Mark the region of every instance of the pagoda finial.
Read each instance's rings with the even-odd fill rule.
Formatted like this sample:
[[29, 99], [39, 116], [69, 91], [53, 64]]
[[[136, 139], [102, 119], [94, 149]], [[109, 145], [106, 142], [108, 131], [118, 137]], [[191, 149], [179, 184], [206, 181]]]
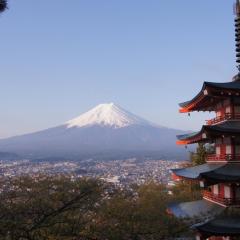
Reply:
[[237, 17], [240, 17], [240, 0], [236, 0], [236, 4], [234, 6], [234, 12]]
[[237, 65], [238, 73], [233, 79], [233, 81], [240, 81], [240, 0], [236, 0], [236, 3], [234, 5], [234, 12], [236, 16], [235, 19], [235, 32], [236, 48], [236, 61]]

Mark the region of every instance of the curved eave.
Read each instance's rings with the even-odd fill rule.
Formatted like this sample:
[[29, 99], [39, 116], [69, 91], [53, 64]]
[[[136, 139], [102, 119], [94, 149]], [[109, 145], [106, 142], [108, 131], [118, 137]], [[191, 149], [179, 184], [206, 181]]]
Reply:
[[202, 137], [204, 130], [204, 128], [202, 128], [199, 132], [189, 133], [191, 134], [178, 135], [177, 138], [178, 139], [176, 143], [178, 145], [184, 145], [196, 143], [202, 140], [203, 140], [203, 135]]
[[194, 229], [208, 237], [213, 236], [239, 236], [240, 234], [240, 216], [236, 217], [236, 216], [233, 217], [229, 216], [225, 216], [227, 217], [217, 218], [212, 220], [204, 223], [202, 224], [197, 224], [193, 226]]
[[217, 134], [223, 134], [228, 135], [239, 136], [240, 134], [240, 121], [229, 121], [216, 125], [214, 125], [204, 126], [205, 130], [209, 130], [207, 131]]
[[[209, 111], [213, 110], [210, 106], [214, 105], [214, 100], [209, 106], [209, 101], [211, 97], [215, 97], [218, 96], [219, 98], [219, 94], [223, 93], [222, 97], [224, 97], [224, 91], [226, 94], [226, 91], [238, 96], [240, 96], [240, 82], [234, 82], [220, 83], [208, 82], [204, 82], [204, 83], [201, 90], [192, 100], [185, 102], [179, 104], [180, 108], [179, 112], [184, 113], [203, 110], [204, 111]], [[211, 92], [211, 96], [209, 96], [209, 92]]]
[[201, 179], [201, 175], [204, 173], [212, 172], [214, 170], [218, 168], [220, 168], [224, 166], [224, 164], [211, 164], [205, 163], [207, 164], [204, 164], [192, 167], [186, 168], [176, 169], [172, 169], [173, 174], [181, 178], [192, 180], [199, 180]]
[[198, 201], [179, 203], [174, 203], [169, 205], [168, 208], [168, 212], [178, 218], [184, 218], [187, 220], [193, 220], [202, 221], [206, 219], [206, 218], [213, 217], [218, 214], [219, 214], [224, 211], [224, 208], [220, 206], [205, 200], [198, 200]]
[[182, 135], [178, 135], [177, 138], [178, 138], [177, 145], [182, 145], [191, 144], [199, 142], [205, 142], [215, 138], [223, 135], [230, 136], [240, 136], [240, 121], [230, 121], [215, 125], [204, 125], [200, 131], [188, 134]]
[[206, 186], [216, 184], [221, 182], [222, 183], [226, 182], [229, 183], [239, 183], [240, 181], [240, 164], [238, 163], [233, 163], [211, 164], [207, 163], [205, 164], [187, 168], [176, 169], [172, 169], [173, 174], [182, 179], [187, 179], [192, 181], [201, 180], [205, 181]]
[[213, 183], [226, 182], [231, 183], [229, 182], [235, 183], [240, 182], [240, 164], [238, 163], [229, 163], [225, 165], [213, 170], [208, 172], [204, 172], [200, 174], [200, 177], [205, 180]]
[[[206, 90], [206, 82], [204, 82], [201, 90], [192, 100], [184, 102], [179, 104], [180, 108], [179, 112], [182, 113], [184, 113], [191, 112], [201, 100], [203, 100], [206, 95], [207, 92], [204, 90]], [[204, 94], [205, 91], [205, 95]]]
[[203, 100], [205, 96], [203, 95], [202, 90], [196, 97], [189, 101], [179, 104], [180, 108], [179, 112], [182, 113], [187, 113], [193, 111], [194, 111], [194, 109], [197, 105], [197, 104]]

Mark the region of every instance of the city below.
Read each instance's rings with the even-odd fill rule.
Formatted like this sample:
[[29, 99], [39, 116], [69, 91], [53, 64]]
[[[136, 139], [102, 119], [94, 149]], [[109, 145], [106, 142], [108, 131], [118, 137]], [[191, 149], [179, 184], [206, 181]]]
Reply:
[[38, 162], [25, 159], [16, 161], [0, 161], [0, 173], [2, 177], [8, 177], [12, 178], [27, 175], [36, 178], [42, 175], [55, 175], [62, 174], [70, 176], [74, 178], [79, 178], [83, 177], [100, 179], [107, 182], [112, 183], [120, 187], [127, 187], [133, 184], [139, 185], [149, 181], [153, 181], [158, 183], [171, 184], [171, 169], [179, 168], [184, 163], [182, 162], [161, 160], [154, 160], [150, 159], [142, 160], [138, 160], [134, 158], [123, 160], [101, 161], [96, 161], [89, 159], [80, 162], [68, 161], [59, 161], [49, 162], [51, 161]]

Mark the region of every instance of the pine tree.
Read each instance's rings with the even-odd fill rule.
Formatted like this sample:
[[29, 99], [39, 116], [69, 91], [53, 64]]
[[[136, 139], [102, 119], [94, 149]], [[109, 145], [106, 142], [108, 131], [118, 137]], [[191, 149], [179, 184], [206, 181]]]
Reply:
[[190, 154], [190, 158], [192, 163], [195, 167], [195, 165], [200, 165], [206, 163], [206, 157], [209, 149], [207, 148], [206, 147], [203, 143], [199, 143], [195, 153], [191, 152]]

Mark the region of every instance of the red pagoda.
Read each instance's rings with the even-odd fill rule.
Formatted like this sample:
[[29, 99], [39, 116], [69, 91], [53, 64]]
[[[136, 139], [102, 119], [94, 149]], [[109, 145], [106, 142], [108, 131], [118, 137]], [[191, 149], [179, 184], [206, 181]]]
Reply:
[[199, 132], [178, 136], [177, 144], [182, 144], [184, 145], [197, 143], [212, 144], [216, 153], [207, 155], [206, 164], [186, 168], [173, 170], [174, 175], [179, 178], [192, 181], [199, 181], [203, 194], [203, 199], [198, 201], [171, 205], [169, 209], [175, 216], [184, 218], [193, 219], [192, 229], [196, 231], [197, 239], [209, 239], [213, 240], [234, 239], [240, 237], [240, 0], [237, 0], [235, 7], [236, 18], [235, 19], [235, 28], [237, 60], [237, 65], [239, 74], [234, 77], [231, 82], [222, 83], [204, 82], [201, 90], [192, 100], [180, 104], [180, 113], [189, 113], [195, 111], [207, 111], [216, 113], [216, 117], [210, 120], [203, 126]]

